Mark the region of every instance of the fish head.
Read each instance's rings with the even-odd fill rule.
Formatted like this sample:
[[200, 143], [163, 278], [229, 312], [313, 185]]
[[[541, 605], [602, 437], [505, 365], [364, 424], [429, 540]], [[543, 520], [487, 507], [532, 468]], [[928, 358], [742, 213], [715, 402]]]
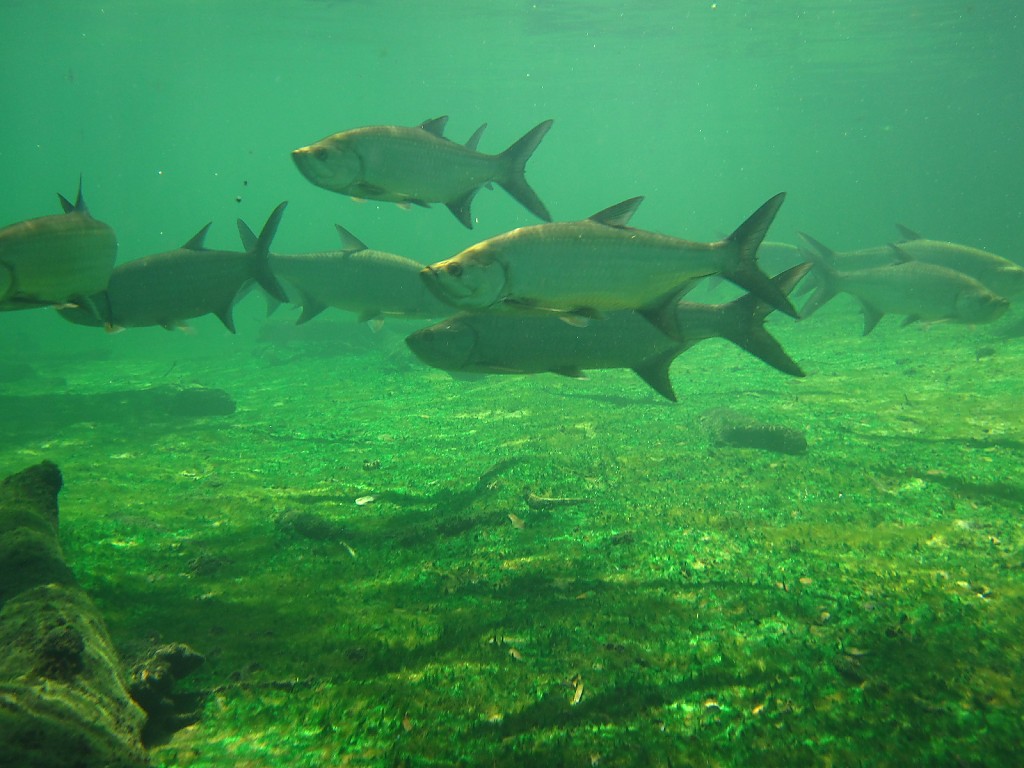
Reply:
[[489, 251], [486, 242], [472, 247], [452, 258], [426, 267], [420, 273], [432, 292], [443, 301], [454, 306], [466, 309], [484, 309], [495, 306], [505, 297], [507, 276], [503, 263]]
[[363, 171], [362, 159], [354, 142], [343, 134], [337, 134], [307, 146], [292, 150], [292, 158], [301, 173], [314, 185], [330, 190], [343, 193], [361, 180]]
[[406, 342], [410, 349], [421, 361], [433, 367], [450, 371], [458, 371], [466, 369], [471, 363], [473, 354], [477, 344], [477, 334], [471, 325], [456, 317], [417, 331], [407, 337]]
[[1009, 309], [1009, 301], [1003, 297], [985, 289], [976, 290], [962, 290], [956, 299], [956, 315], [959, 320], [966, 323], [983, 323], [992, 322], [1000, 318]]

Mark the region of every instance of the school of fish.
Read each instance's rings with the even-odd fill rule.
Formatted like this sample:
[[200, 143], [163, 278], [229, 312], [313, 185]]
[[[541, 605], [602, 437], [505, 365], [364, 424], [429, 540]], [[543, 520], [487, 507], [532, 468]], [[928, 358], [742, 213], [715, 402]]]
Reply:
[[[630, 368], [665, 399], [676, 400], [668, 371], [675, 357], [706, 338], [725, 338], [788, 376], [805, 374], [765, 327], [765, 320], [775, 309], [795, 319], [810, 316], [841, 292], [860, 303], [867, 336], [885, 315], [903, 315], [905, 324], [920, 320], [976, 324], [997, 321], [1024, 290], [1024, 268], [1013, 261], [976, 248], [928, 239], [902, 226], [899, 241], [858, 251], [836, 252], [804, 232], [801, 246], [764, 241], [785, 196], [775, 193], [723, 240], [699, 243], [629, 226], [643, 198], [629, 198], [580, 221], [555, 221], [525, 177], [525, 166], [551, 127], [551, 119], [541, 122], [502, 152], [488, 155], [477, 150], [486, 123], [463, 145], [445, 138], [446, 115], [413, 127], [371, 126], [342, 131], [291, 152], [298, 171], [313, 185], [351, 197], [422, 207], [443, 203], [465, 228], [474, 227], [471, 205], [479, 189], [498, 185], [543, 223], [496, 235], [430, 265], [400, 255], [371, 249], [339, 224], [340, 249], [311, 253], [273, 253], [270, 248], [287, 203], [275, 207], [258, 235], [239, 219], [240, 252], [205, 248], [207, 225], [179, 248], [118, 263], [115, 230], [89, 214], [80, 186], [75, 204], [59, 195], [64, 213], [18, 222], [0, 229], [0, 311], [53, 307], [69, 322], [113, 330], [143, 326], [184, 327], [193, 318], [213, 313], [234, 333], [233, 306], [256, 285], [271, 304], [290, 303], [301, 307], [300, 324], [331, 308], [355, 313], [361, 321], [379, 323], [386, 317], [425, 318], [440, 321], [408, 335], [407, 345], [420, 361], [456, 375], [553, 373], [582, 378], [586, 370]], [[728, 280], [748, 293], [727, 303], [703, 304], [686, 299], [694, 287], [707, 278]], [[758, 257], [763, 246], [778, 274], [766, 274]], [[790, 297], [812, 292], [799, 313]]]

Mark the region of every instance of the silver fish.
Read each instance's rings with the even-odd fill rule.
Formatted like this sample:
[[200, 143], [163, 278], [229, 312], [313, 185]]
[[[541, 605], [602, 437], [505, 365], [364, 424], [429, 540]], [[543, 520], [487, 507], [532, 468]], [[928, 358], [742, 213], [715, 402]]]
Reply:
[[807, 318], [841, 291], [850, 294], [860, 302], [864, 316], [863, 336], [869, 334], [885, 314], [898, 314], [906, 316], [904, 325], [919, 320], [981, 324], [995, 321], [1005, 313], [1009, 306], [1008, 300], [994, 293], [976, 280], [962, 273], [932, 264], [914, 261], [845, 272], [838, 270], [818, 254], [809, 254], [815, 260], [820, 284], [803, 309], [803, 315]]
[[181, 248], [140, 258], [120, 265], [112, 272], [107, 289], [92, 298], [98, 313], [88, 313], [81, 310], [62, 310], [61, 314], [71, 322], [87, 325], [104, 325], [108, 330], [159, 325], [169, 330], [184, 326], [187, 320], [211, 313], [215, 314], [231, 332], [236, 332], [231, 310], [244, 289], [254, 281], [281, 302], [288, 298], [268, 267], [269, 248], [287, 203], [281, 203], [271, 214], [254, 247], [245, 253], [206, 249], [203, 244], [210, 223], [204, 227]]
[[353, 197], [429, 207], [431, 203], [444, 203], [465, 227], [472, 229], [471, 202], [481, 186], [497, 183], [533, 214], [545, 221], [551, 220], [548, 210], [525, 179], [525, 165], [551, 126], [552, 120], [542, 122], [500, 154], [490, 155], [475, 151], [483, 125], [464, 146], [446, 139], [442, 134], [448, 118], [444, 116], [426, 121], [416, 127], [372, 126], [343, 131], [291, 152], [293, 159], [301, 173], [316, 186]]
[[1024, 268], [1010, 260], [984, 250], [960, 244], [926, 239], [905, 227], [897, 225], [905, 239], [889, 246], [896, 260], [901, 261], [914, 260], [953, 269], [973, 277], [994, 292], [1009, 299], [1024, 293]]
[[[302, 324], [314, 318], [328, 307], [332, 307], [357, 313], [359, 321], [377, 321], [386, 316], [421, 317], [427, 318], [442, 317], [451, 310], [429, 291], [419, 276], [423, 264], [399, 255], [370, 249], [345, 228], [335, 225], [342, 242], [342, 250], [291, 254], [269, 254], [270, 269], [284, 284], [289, 301], [303, 308], [297, 324]], [[239, 219], [238, 226], [243, 244], [248, 250], [253, 247], [257, 236]]]
[[[462, 314], [413, 333], [405, 340], [414, 354], [427, 364], [453, 373], [528, 374], [546, 372], [577, 378], [584, 377], [584, 370], [630, 368], [665, 399], [677, 400], [669, 378], [669, 366], [678, 355], [704, 339], [724, 337], [782, 371], [797, 376], [805, 375], [762, 325], [773, 308], [749, 294], [722, 305], [702, 305], [680, 300], [665, 308], [664, 324], [672, 330], [673, 338], [665, 335], [639, 314], [628, 309], [609, 313], [602, 321], [580, 326], [568, 324], [553, 316], [498, 312]], [[810, 266], [805, 264], [793, 268], [774, 279], [777, 286], [787, 294]]]
[[65, 213], [23, 221], [0, 229], [0, 310], [18, 310], [50, 305], [85, 304], [90, 296], [104, 289], [115, 265], [117, 242], [114, 232], [108, 225], [93, 218], [85, 205], [80, 182], [76, 203], [72, 205], [65, 197], [58, 195]]
[[422, 274], [433, 291], [451, 305], [468, 311], [499, 310], [560, 313], [570, 317], [599, 317], [606, 311], [629, 309], [641, 311], [655, 323], [661, 308], [697, 279], [719, 274], [794, 318], [799, 316], [786, 296], [757, 265], [757, 250], [785, 197], [782, 193], [771, 198], [724, 240], [702, 244], [626, 226], [643, 198], [632, 198], [600, 212], [583, 221], [544, 224], [521, 228], [478, 243], [452, 258], [427, 267]]

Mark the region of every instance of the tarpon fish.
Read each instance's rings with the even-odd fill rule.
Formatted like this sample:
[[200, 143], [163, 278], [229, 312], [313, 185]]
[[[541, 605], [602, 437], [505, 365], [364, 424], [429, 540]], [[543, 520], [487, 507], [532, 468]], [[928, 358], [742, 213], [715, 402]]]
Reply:
[[885, 314], [906, 315], [904, 325], [920, 320], [981, 324], [995, 321], [1005, 313], [1009, 306], [1008, 300], [992, 292], [977, 280], [960, 272], [918, 261], [912, 261], [847, 272], [838, 270], [819, 254], [807, 253], [814, 261], [821, 283], [802, 310], [807, 318], [840, 292], [849, 293], [860, 302], [864, 316], [863, 336], [869, 334]]
[[271, 214], [253, 248], [246, 252], [224, 251], [204, 248], [203, 243], [210, 224], [205, 226], [181, 248], [140, 258], [120, 265], [114, 269], [106, 290], [92, 298], [98, 313], [91, 313], [80, 310], [61, 310], [61, 314], [70, 321], [86, 325], [103, 325], [110, 331], [128, 327], [161, 326], [169, 330], [185, 326], [187, 320], [211, 313], [215, 314], [231, 332], [235, 332], [232, 309], [243, 290], [254, 281], [277, 300], [286, 302], [287, 296], [269, 269], [268, 253], [286, 204], [282, 202]]
[[637, 310], [657, 324], [661, 309], [696, 279], [719, 274], [792, 317], [799, 317], [788, 298], [757, 265], [757, 250], [785, 197], [782, 192], [765, 203], [726, 239], [702, 244], [626, 226], [643, 197], [632, 198], [602, 211], [583, 221], [529, 226], [481, 242], [451, 258], [423, 269], [423, 277], [439, 297], [453, 306], [472, 311], [498, 310], [559, 313], [571, 320], [601, 316], [604, 312], [625, 309]]
[[889, 245], [898, 261], [912, 260], [933, 264], [955, 270], [973, 277], [992, 291], [1008, 299], [1024, 293], [1024, 268], [1010, 260], [984, 250], [954, 243], [926, 239], [908, 228], [898, 225], [905, 240]]
[[[676, 401], [669, 375], [670, 365], [677, 356], [704, 339], [719, 337], [728, 339], [778, 369], [795, 376], [804, 376], [799, 367], [782, 349], [776, 340], [762, 326], [772, 308], [749, 294], [731, 302], [718, 305], [701, 305], [680, 300], [664, 310], [672, 315], [663, 322], [672, 329], [675, 338], [670, 338], [635, 311], [625, 310], [610, 312], [602, 321], [579, 326], [566, 323], [554, 316], [499, 312], [462, 314], [411, 334], [406, 341], [411, 350], [426, 364], [454, 373], [523, 374], [547, 372], [581, 379], [584, 370], [630, 368], [663, 397]], [[775, 277], [775, 284], [784, 293], [788, 293], [809, 268], [805, 263]]]
[[426, 121], [416, 127], [370, 126], [336, 133], [308, 146], [293, 150], [292, 156], [301, 173], [316, 186], [353, 197], [429, 207], [431, 203], [444, 203], [463, 225], [472, 230], [471, 202], [481, 186], [497, 183], [533, 214], [545, 221], [551, 220], [548, 210], [525, 179], [525, 165], [551, 126], [552, 120], [543, 121], [499, 155], [479, 153], [476, 149], [483, 125], [464, 146], [447, 139], [442, 134], [448, 118], [444, 116]]
[[[335, 225], [342, 242], [342, 250], [291, 254], [269, 254], [270, 269], [284, 284], [289, 301], [303, 308], [297, 324], [302, 324], [314, 318], [328, 307], [332, 307], [357, 313], [359, 321], [379, 321], [385, 316], [432, 318], [449, 314], [451, 309], [429, 291], [419, 275], [422, 264], [399, 255], [370, 249], [351, 233], [339, 225]], [[240, 219], [238, 225], [243, 244], [248, 250], [253, 248], [257, 238]]]
[[904, 240], [883, 246], [848, 252], [836, 252], [808, 235], [800, 233], [801, 237], [827, 261], [841, 271], [848, 271], [913, 260], [940, 266], [960, 272], [974, 278], [994, 292], [1007, 298], [1012, 298], [1024, 292], [1024, 268], [1010, 260], [992, 253], [968, 246], [923, 238], [917, 233], [901, 225], [897, 225]]
[[0, 311], [27, 309], [49, 305], [86, 304], [89, 296], [105, 289], [113, 268], [117, 250], [116, 237], [112, 228], [90, 216], [83, 198], [80, 181], [76, 203], [72, 205], [65, 197], [58, 195], [65, 214], [37, 218], [10, 225], [0, 230]]

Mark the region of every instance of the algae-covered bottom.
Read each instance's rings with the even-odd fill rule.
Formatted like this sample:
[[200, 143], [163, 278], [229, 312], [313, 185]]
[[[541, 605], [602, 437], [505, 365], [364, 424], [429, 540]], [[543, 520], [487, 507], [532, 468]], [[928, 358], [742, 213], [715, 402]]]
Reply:
[[[388, 324], [382, 333], [327, 317], [258, 344], [241, 337], [230, 355], [205, 350], [203, 334], [169, 371], [166, 360], [113, 353], [111, 359], [51, 358], [27, 361], [38, 375], [0, 384], [21, 414], [0, 445], [5, 472], [49, 458], [63, 469], [62, 532], [67, 558], [128, 659], [157, 640], [186, 642], [208, 657], [189, 685], [209, 692], [202, 720], [151, 752], [159, 766], [400, 766], [1008, 765], [1017, 759], [1024, 729], [1024, 561], [1022, 524], [1024, 431], [1019, 409], [1024, 340], [1002, 335], [1014, 318], [988, 328], [883, 326], [860, 339], [858, 318], [832, 307], [800, 325], [773, 317], [772, 330], [810, 375], [802, 381], [783, 376], [723, 342], [708, 342], [680, 357], [671, 370], [680, 403], [666, 403], [630, 372], [594, 372], [588, 381], [497, 376], [465, 383], [419, 365], [400, 341], [416, 325]], [[728, 446], [706, 426], [727, 410], [751, 421], [804, 433], [804, 453]], [[160, 385], [217, 387], [236, 401], [237, 409], [177, 411], [141, 398], [110, 398]], [[32, 397], [97, 396], [33, 420]]]

